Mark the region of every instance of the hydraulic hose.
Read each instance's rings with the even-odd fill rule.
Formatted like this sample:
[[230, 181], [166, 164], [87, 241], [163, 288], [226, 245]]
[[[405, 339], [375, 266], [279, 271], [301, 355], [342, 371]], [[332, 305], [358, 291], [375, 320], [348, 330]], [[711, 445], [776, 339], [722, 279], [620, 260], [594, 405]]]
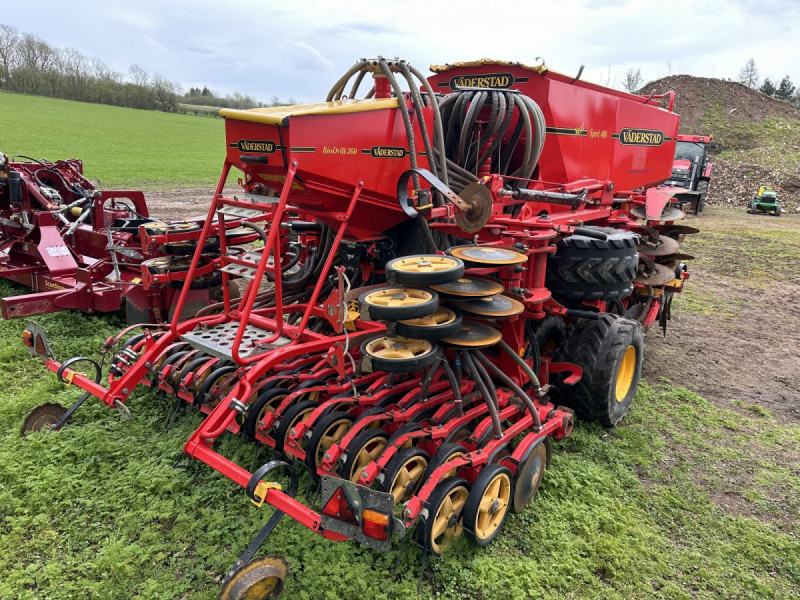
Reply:
[[457, 416], [459, 417], [463, 416], [463, 403], [460, 386], [460, 382], [456, 378], [452, 369], [447, 361], [443, 359], [442, 363], [442, 367], [450, 383], [454, 397], [454, 404], [457, 412]]
[[509, 377], [498, 367], [486, 357], [483, 353], [478, 350], [474, 350], [473, 352], [479, 361], [495, 375], [501, 382], [508, 387], [522, 400], [529, 412], [533, 420], [534, 428], [537, 432], [541, 427], [541, 422], [539, 413], [530, 397]]
[[495, 439], [502, 439], [502, 427], [499, 418], [499, 412], [492, 395], [490, 393], [486, 383], [478, 371], [475, 363], [470, 356], [468, 351], [462, 351], [462, 360], [465, 367], [476, 384], [489, 410]]
[[501, 339], [498, 343], [499, 347], [509, 355], [518, 365], [529, 378], [536, 392], [537, 396], [541, 393], [541, 387], [537, 376], [530, 367], [505, 341]]

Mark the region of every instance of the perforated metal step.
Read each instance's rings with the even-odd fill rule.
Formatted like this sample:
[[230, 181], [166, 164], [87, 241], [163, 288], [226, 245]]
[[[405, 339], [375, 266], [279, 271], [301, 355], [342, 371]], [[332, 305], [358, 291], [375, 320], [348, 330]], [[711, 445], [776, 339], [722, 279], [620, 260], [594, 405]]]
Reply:
[[252, 209], [235, 206], [229, 206], [227, 205], [217, 210], [217, 213], [237, 218], [238, 219], [250, 218], [264, 214], [264, 211], [256, 209]]
[[[261, 258], [262, 254], [262, 250], [254, 250], [237, 257], [237, 260], [246, 261], [253, 264], [249, 265], [243, 265], [235, 263], [226, 264], [221, 270], [235, 276], [239, 276], [249, 279], [254, 279], [257, 269], [257, 265]], [[272, 267], [272, 260], [270, 256], [267, 265], [268, 270]]]
[[[231, 349], [240, 323], [234, 321], [208, 327], [199, 328], [181, 336], [182, 340], [194, 348], [205, 352], [210, 355], [220, 358], [232, 358]], [[259, 345], [258, 341], [272, 338], [275, 333], [247, 324], [245, 330], [239, 350], [239, 355], [244, 358], [248, 358], [274, 348], [283, 346], [289, 343], [290, 339], [282, 336], [272, 343]]]

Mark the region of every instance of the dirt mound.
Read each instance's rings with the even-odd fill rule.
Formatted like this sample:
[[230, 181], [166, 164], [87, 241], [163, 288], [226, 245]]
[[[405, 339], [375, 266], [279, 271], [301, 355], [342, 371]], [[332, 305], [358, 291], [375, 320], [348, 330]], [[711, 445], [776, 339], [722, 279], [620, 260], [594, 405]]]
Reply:
[[782, 170], [770, 169], [760, 165], [752, 164], [742, 164], [719, 158], [711, 158], [714, 165], [707, 200], [707, 204], [737, 208], [746, 208], [750, 200], [757, 192], [761, 185], [768, 185], [776, 189], [783, 210], [788, 213], [800, 212], [800, 175]]
[[639, 94], [665, 93], [670, 90], [675, 92], [676, 97], [674, 110], [681, 115], [680, 132], [688, 134], [714, 134], [698, 130], [698, 122], [711, 106], [719, 106], [729, 123], [743, 123], [760, 122], [772, 117], [790, 120], [800, 120], [800, 111], [796, 110], [790, 103], [772, 98], [737, 82], [686, 75], [673, 75], [650, 82], [639, 90]]

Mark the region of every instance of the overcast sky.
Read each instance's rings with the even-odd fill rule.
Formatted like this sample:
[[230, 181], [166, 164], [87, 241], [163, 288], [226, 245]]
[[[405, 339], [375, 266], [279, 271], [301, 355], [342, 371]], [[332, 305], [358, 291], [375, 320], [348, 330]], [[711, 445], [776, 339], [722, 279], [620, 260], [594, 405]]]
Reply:
[[185, 86], [206, 86], [221, 94], [239, 92], [267, 102], [273, 96], [305, 102], [321, 101], [333, 83], [358, 58], [379, 55], [405, 58], [425, 72], [430, 64], [490, 57], [534, 64], [540, 55], [551, 69], [572, 74], [585, 64], [583, 79], [618, 87], [628, 68], [640, 68], [645, 81], [677, 73], [736, 79], [741, 66], [752, 56], [762, 75], [777, 81], [788, 73], [794, 83], [800, 83], [800, 0], [560, 0], [552, 2], [494, 0], [441, 2], [412, 0], [395, 1], [239, 0], [233, 2], [197, 0], [143, 0], [120, 2], [108, 0], [72, 0], [67, 3], [27, 0], [10, 11], [11, 0], [3, 0], [0, 21], [36, 35], [55, 46], [75, 48], [89, 57], [98, 57], [121, 73], [134, 63]]

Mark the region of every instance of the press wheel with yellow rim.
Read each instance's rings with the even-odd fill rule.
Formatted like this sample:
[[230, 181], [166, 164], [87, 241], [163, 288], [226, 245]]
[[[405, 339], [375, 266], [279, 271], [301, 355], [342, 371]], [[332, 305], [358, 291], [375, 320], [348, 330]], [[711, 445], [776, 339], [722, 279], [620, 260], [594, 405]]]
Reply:
[[388, 277], [393, 278], [398, 284], [414, 286], [424, 285], [445, 284], [458, 280], [464, 274], [464, 263], [456, 257], [441, 255], [413, 255], [396, 258], [386, 263], [385, 269]]
[[306, 463], [312, 476], [316, 474], [318, 467], [322, 464], [325, 454], [334, 444], [338, 444], [352, 427], [355, 419], [353, 415], [342, 411], [334, 411], [325, 415], [314, 424], [306, 446]]
[[[459, 444], [454, 442], [444, 442], [437, 450], [430, 461], [423, 479], [427, 481], [439, 467], [464, 456], [468, 452], [465, 448]], [[446, 471], [439, 477], [439, 482], [446, 479], [457, 475], [457, 468], [453, 468]]]
[[396, 327], [397, 334], [404, 337], [425, 340], [434, 340], [454, 335], [461, 329], [462, 317], [459, 310], [440, 306], [435, 312], [429, 315], [415, 319], [398, 321]]
[[488, 464], [482, 469], [473, 485], [464, 508], [463, 519], [463, 525], [466, 537], [474, 543], [480, 546], [486, 546], [495, 538], [501, 529], [508, 514], [514, 489], [514, 479], [508, 467], [498, 464]]
[[417, 529], [417, 537], [433, 555], [439, 556], [451, 546], [455, 538], [463, 533], [462, 516], [464, 508], [470, 493], [468, 483], [463, 478], [451, 477], [438, 483], [426, 503], [427, 515], [422, 517]]
[[410, 447], [399, 451], [388, 463], [384, 469], [381, 489], [393, 495], [395, 505], [406, 502], [416, 493], [423, 483], [429, 460], [428, 454], [420, 448]]
[[389, 435], [381, 429], [367, 429], [356, 435], [345, 448], [345, 459], [340, 468], [339, 472], [342, 477], [353, 482], [357, 482], [366, 466], [379, 458], [381, 454], [386, 447]]
[[423, 317], [434, 313], [439, 307], [438, 295], [434, 292], [429, 290], [403, 287], [388, 287], [366, 292], [359, 297], [362, 319], [396, 321]]
[[365, 341], [361, 346], [362, 360], [362, 367], [366, 371], [381, 371], [393, 373], [413, 372], [429, 366], [437, 357], [437, 346], [431, 341], [407, 338], [400, 336], [391, 337], [387, 336], [378, 336]]
[[274, 556], [266, 556], [266, 557], [254, 559], [237, 569], [230, 578], [225, 581], [221, 590], [216, 600], [258, 600], [277, 599], [283, 593], [284, 581], [288, 572], [288, 565], [282, 557]]
[[610, 428], [622, 420], [632, 405], [641, 375], [644, 347], [644, 335], [641, 323], [609, 314], [600, 314], [596, 320], [578, 320], [571, 334], [567, 336], [554, 357], [555, 362], [571, 362], [582, 368], [582, 378], [572, 386], [557, 386], [551, 397], [559, 403], [574, 409], [578, 417], [597, 421]]

